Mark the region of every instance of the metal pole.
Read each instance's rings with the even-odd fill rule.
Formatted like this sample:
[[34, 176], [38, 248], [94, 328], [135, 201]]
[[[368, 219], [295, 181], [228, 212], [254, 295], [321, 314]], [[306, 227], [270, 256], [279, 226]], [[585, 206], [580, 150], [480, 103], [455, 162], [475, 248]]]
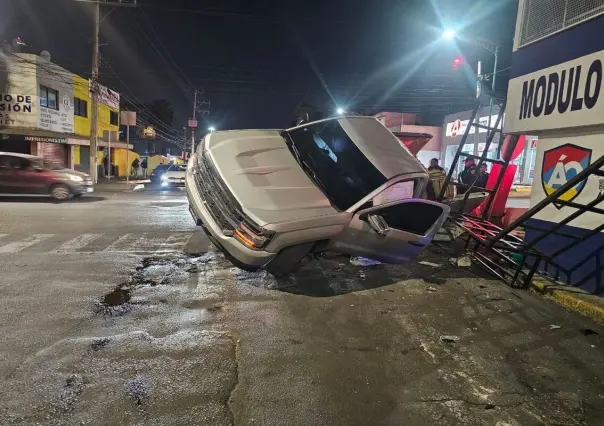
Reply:
[[108, 178], [110, 181], [111, 177], [111, 132], [109, 129], [108, 134]]
[[91, 92], [92, 97], [91, 102], [91, 106], [92, 110], [90, 128], [90, 175], [93, 182], [97, 183], [97, 172], [98, 168], [97, 163], [98, 109], [98, 83], [99, 61], [99, 43], [100, 21], [100, 5], [97, 3], [94, 7], [94, 21], [93, 44], [92, 64], [91, 85]]
[[[191, 142], [191, 156], [193, 156], [195, 151], [195, 129], [193, 128], [190, 130], [192, 131]], [[197, 98], [197, 91], [196, 89], [194, 94], [193, 113], [193, 119], [195, 122], [196, 118]]]
[[481, 81], [482, 77], [481, 72], [481, 61], [478, 61], [477, 70], [477, 77], [476, 94], [476, 98], [478, 99], [480, 98], [481, 90]]
[[129, 158], [129, 154], [130, 146], [129, 148], [130, 142], [130, 134], [129, 130], [130, 126], [128, 123], [127, 128], [127, 138], [126, 157], [126, 180], [127, 184], [129, 182], [130, 168]]

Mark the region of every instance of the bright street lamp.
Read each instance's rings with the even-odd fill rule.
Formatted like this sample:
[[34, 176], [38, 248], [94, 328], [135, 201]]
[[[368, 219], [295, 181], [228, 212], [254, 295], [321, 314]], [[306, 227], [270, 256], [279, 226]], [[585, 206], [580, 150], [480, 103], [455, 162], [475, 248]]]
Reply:
[[213, 126], [210, 126], [208, 129], [209, 132], [213, 132], [217, 129]]
[[456, 31], [451, 29], [446, 29], [448, 30], [444, 30], [442, 34], [442, 38], [446, 40], [451, 40], [455, 38], [456, 36]]
[[343, 108], [339, 107], [336, 111], [338, 115], [342, 115], [346, 112], [345, 111]]

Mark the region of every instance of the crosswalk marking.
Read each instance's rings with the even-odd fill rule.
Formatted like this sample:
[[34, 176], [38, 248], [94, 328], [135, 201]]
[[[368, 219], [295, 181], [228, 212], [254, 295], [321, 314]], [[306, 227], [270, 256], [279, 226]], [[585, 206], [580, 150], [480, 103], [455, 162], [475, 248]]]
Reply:
[[[27, 254], [52, 254], [56, 255], [75, 254], [94, 254], [98, 253], [117, 254], [136, 254], [147, 255], [155, 253], [167, 253], [184, 251], [195, 232], [180, 232], [176, 231], [171, 233], [166, 232], [150, 233], [127, 233], [120, 236], [112, 233], [84, 233], [79, 235], [73, 234], [34, 234], [30, 235], [12, 234], [0, 234], [0, 256], [18, 253]], [[205, 237], [194, 239], [195, 251], [200, 252], [213, 251], [207, 249], [209, 243]]]
[[113, 243], [107, 247], [103, 250], [101, 250], [105, 252], [110, 251], [117, 251], [119, 250], [115, 250], [120, 244], [121, 243], [129, 238], [131, 234], [128, 233], [121, 236]]
[[0, 247], [0, 254], [17, 253], [29, 247], [39, 243], [55, 235], [56, 234], [34, 234], [22, 240], [13, 242]]
[[104, 234], [82, 234], [68, 241], [51, 252], [55, 253], [66, 252], [71, 252], [76, 251], [85, 247], [89, 244], [102, 236]]

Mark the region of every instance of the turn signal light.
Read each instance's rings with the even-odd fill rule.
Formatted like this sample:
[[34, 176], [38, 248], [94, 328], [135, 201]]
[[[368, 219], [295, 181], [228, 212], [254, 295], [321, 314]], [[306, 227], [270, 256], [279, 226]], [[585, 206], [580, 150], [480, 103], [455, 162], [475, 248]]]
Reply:
[[246, 246], [253, 249], [261, 249], [267, 244], [270, 239], [270, 235], [268, 235], [264, 232], [262, 233], [252, 229], [244, 223], [242, 222], [236, 230], [234, 231], [233, 236], [239, 241]]

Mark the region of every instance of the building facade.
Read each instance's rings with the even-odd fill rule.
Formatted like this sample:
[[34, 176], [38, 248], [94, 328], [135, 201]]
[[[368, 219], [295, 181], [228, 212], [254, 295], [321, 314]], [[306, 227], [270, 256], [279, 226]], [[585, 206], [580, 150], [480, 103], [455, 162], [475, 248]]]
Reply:
[[[89, 81], [51, 62], [49, 55], [40, 56], [26, 53], [0, 52], [0, 151], [17, 152], [38, 155], [65, 167], [85, 171], [89, 171], [90, 153], [89, 147], [91, 107]], [[114, 148], [126, 148], [126, 144], [118, 142], [119, 120], [119, 94], [101, 86], [99, 99], [98, 146], [101, 151], [108, 148], [110, 142]]]
[[[441, 162], [447, 170], [454, 166], [453, 161], [457, 150], [470, 119], [472, 111], [469, 110], [446, 116], [444, 122], [442, 130], [443, 135], [442, 142], [442, 149], [440, 153]], [[536, 149], [538, 137], [526, 135], [523, 153], [510, 163], [518, 166], [514, 184], [521, 185], [532, 185], [536, 158]], [[482, 155], [487, 142], [487, 130], [472, 126], [462, 152], [478, 155]], [[497, 155], [498, 145], [500, 138], [500, 133], [496, 133], [487, 153], [487, 158], [495, 159]], [[489, 118], [489, 106], [481, 108], [477, 114], [479, 123], [487, 126]], [[500, 109], [495, 104], [491, 111], [491, 127], [495, 124]], [[457, 166], [457, 172], [462, 170], [463, 158], [459, 158]], [[499, 127], [501, 129], [505, 120], [505, 114]]]
[[[533, 0], [520, 0], [517, 20], [504, 131], [508, 133], [537, 135], [534, 176], [531, 195], [531, 208], [604, 154], [604, 96], [601, 91], [603, 75], [604, 47], [604, 1], [570, 0], [545, 3]], [[562, 274], [560, 279], [598, 294], [604, 294], [604, 273], [599, 267], [603, 262], [604, 234], [600, 232], [593, 236], [586, 235], [604, 222], [604, 215], [596, 213], [585, 213], [561, 228], [564, 233], [583, 237], [585, 241], [553, 259], [560, 267], [573, 272], [568, 275]], [[560, 196], [566, 200], [585, 205], [596, 199], [604, 190], [604, 178], [593, 175]], [[573, 207], [550, 204], [531, 219], [533, 225], [543, 229], [551, 229], [577, 210]], [[542, 252], [551, 254], [567, 245], [570, 241], [566, 236], [550, 235], [537, 245]], [[539, 231], [527, 230], [527, 239], [531, 240]]]

